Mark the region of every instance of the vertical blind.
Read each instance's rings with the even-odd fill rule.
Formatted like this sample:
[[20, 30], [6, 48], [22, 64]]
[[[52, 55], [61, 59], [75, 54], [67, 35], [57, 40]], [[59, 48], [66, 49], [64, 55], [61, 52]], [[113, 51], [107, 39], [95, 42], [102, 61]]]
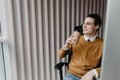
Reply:
[[[6, 13], [7, 23], [7, 28], [9, 47], [10, 56], [11, 72], [11, 80], [59, 80], [59, 76], [58, 72], [54, 70], [54, 65], [60, 61], [64, 61], [67, 59], [65, 58], [60, 60], [57, 56], [57, 52], [64, 44], [67, 37], [73, 32], [74, 28], [74, 26], [77, 26], [81, 24], [86, 16], [91, 13], [95, 13], [99, 14], [102, 18], [103, 22], [103, 24], [99, 32], [98, 31], [98, 36], [103, 37], [104, 32], [104, 28], [106, 12], [106, 8], [107, 0], [5, 0]], [[65, 70], [64, 73], [65, 75]]]

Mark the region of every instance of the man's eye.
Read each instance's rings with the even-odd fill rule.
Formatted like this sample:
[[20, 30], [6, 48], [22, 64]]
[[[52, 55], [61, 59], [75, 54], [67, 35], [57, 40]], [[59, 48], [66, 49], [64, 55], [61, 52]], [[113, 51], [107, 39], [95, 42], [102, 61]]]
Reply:
[[89, 25], [91, 25], [91, 23], [86, 23]]

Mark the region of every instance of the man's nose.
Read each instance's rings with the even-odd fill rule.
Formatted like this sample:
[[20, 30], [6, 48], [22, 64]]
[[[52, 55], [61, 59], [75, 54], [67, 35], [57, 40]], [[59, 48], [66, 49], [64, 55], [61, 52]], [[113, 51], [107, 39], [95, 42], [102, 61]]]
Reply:
[[83, 28], [87, 27], [86, 26], [86, 24], [83, 24]]

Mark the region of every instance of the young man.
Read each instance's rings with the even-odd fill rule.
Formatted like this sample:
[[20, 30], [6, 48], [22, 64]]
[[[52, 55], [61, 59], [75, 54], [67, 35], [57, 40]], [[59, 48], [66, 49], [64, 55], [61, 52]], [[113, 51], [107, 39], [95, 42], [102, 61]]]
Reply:
[[58, 52], [58, 56], [61, 58], [66, 56], [66, 52], [67, 50], [71, 50], [72, 52], [71, 60], [70, 60], [68, 72], [66, 76], [65, 75], [64, 80], [93, 80], [93, 78], [99, 78], [100, 76], [100, 66], [103, 48], [103, 39], [97, 37], [96, 33], [99, 29], [101, 25], [101, 19], [99, 15], [95, 14], [92, 14], [88, 15], [85, 19], [82, 27], [83, 29], [83, 34], [85, 35], [79, 35], [81, 34], [76, 31], [69, 37], [67, 39], [65, 44]]

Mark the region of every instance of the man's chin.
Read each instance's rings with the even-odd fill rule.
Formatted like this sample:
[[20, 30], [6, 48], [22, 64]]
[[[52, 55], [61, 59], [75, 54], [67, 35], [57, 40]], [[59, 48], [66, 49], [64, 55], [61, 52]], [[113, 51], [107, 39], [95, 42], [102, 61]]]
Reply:
[[87, 34], [87, 32], [83, 32], [83, 34]]
[[89, 35], [89, 33], [82, 33], [85, 35]]

